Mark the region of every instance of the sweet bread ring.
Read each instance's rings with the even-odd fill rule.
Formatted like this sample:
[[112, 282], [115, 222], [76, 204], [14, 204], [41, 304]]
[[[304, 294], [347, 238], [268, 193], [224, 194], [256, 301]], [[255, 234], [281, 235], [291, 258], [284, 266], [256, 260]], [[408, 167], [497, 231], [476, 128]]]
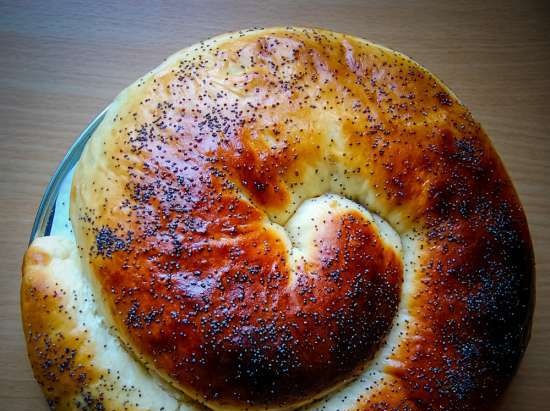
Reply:
[[138, 409], [290, 410], [300, 407], [313, 410], [485, 410], [512, 378], [528, 341], [533, 305], [534, 260], [526, 220], [515, 190], [486, 134], [456, 97], [433, 75], [403, 55], [351, 36], [316, 29], [270, 28], [223, 35], [180, 51], [118, 95], [84, 150], [73, 179], [71, 217], [76, 243], [56, 238], [39, 238], [28, 248], [23, 271], [22, 312], [31, 363], [50, 403], [60, 409]]

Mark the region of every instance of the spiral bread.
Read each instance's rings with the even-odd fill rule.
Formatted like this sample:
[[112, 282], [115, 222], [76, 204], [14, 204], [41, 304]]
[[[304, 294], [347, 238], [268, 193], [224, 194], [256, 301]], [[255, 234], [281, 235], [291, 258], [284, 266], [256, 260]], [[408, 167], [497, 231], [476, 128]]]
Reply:
[[322, 30], [286, 27], [245, 31], [223, 35], [180, 51], [118, 95], [83, 152], [74, 176], [71, 197], [71, 220], [76, 240], [53, 237], [37, 238], [28, 249], [23, 266], [22, 313], [31, 364], [52, 409], [65, 410], [476, 410], [489, 408], [512, 378], [529, 339], [534, 297], [534, 260], [526, 219], [509, 177], [483, 129], [450, 91], [429, 72], [401, 54], [351, 36]]

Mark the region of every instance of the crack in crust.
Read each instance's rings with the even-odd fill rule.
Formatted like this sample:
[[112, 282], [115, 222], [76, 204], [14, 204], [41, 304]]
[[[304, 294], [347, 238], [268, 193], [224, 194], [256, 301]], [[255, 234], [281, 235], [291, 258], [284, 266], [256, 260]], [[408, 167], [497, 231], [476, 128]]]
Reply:
[[28, 355], [32, 365], [35, 377], [42, 388], [49, 406], [54, 410], [111, 411], [140, 411], [153, 410], [176, 411], [199, 411], [203, 409], [152, 376], [130, 356], [106, 327], [96, 312], [97, 306], [88, 281], [83, 275], [76, 247], [73, 241], [59, 237], [42, 237], [34, 240], [25, 253], [21, 293], [22, 320], [27, 344]]

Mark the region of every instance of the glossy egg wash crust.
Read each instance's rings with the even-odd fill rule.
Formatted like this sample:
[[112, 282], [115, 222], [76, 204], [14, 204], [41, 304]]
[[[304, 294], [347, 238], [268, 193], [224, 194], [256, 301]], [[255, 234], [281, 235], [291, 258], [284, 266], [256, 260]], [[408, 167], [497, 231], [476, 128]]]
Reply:
[[321, 30], [290, 27], [252, 30], [223, 35], [181, 51], [119, 94], [86, 147], [74, 174], [70, 213], [77, 243], [54, 237], [37, 239], [26, 253], [22, 291], [23, 322], [34, 372], [53, 409], [144, 410], [484, 410], [491, 406], [513, 376], [528, 341], [534, 300], [534, 260], [526, 220], [516, 193], [485, 132], [453, 94], [429, 72], [401, 54], [347, 35]]

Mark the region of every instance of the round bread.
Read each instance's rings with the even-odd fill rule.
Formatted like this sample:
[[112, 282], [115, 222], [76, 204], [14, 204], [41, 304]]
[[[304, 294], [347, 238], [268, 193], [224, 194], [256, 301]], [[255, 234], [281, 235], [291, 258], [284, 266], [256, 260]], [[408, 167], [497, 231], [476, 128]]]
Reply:
[[[434, 76], [403, 55], [351, 36], [316, 29], [270, 28], [223, 35], [181, 51], [119, 94], [84, 150], [73, 179], [71, 218], [82, 265], [75, 275], [85, 282], [100, 329], [111, 330], [101, 347], [89, 333], [90, 356], [80, 362], [102, 377], [75, 385], [68, 395], [58, 390], [55, 373], [45, 377], [32, 353], [38, 349], [32, 332], [40, 323], [29, 313], [40, 304], [31, 280], [22, 288], [24, 324], [35, 374], [55, 391], [53, 402], [76, 410], [76, 402], [93, 385], [93, 399], [117, 397], [121, 382], [108, 377], [125, 365], [100, 362], [110, 350], [144, 375], [141, 384], [156, 384], [183, 409], [248, 410], [289, 410], [299, 408], [326, 410], [483, 410], [492, 405], [514, 374], [529, 337], [534, 298], [534, 260], [526, 220], [515, 191], [485, 132], [455, 96]], [[165, 397], [144, 405], [136, 394], [122, 409], [170, 409]], [[52, 263], [31, 246], [29, 266]], [[70, 295], [71, 282], [65, 282], [62, 294]]]

